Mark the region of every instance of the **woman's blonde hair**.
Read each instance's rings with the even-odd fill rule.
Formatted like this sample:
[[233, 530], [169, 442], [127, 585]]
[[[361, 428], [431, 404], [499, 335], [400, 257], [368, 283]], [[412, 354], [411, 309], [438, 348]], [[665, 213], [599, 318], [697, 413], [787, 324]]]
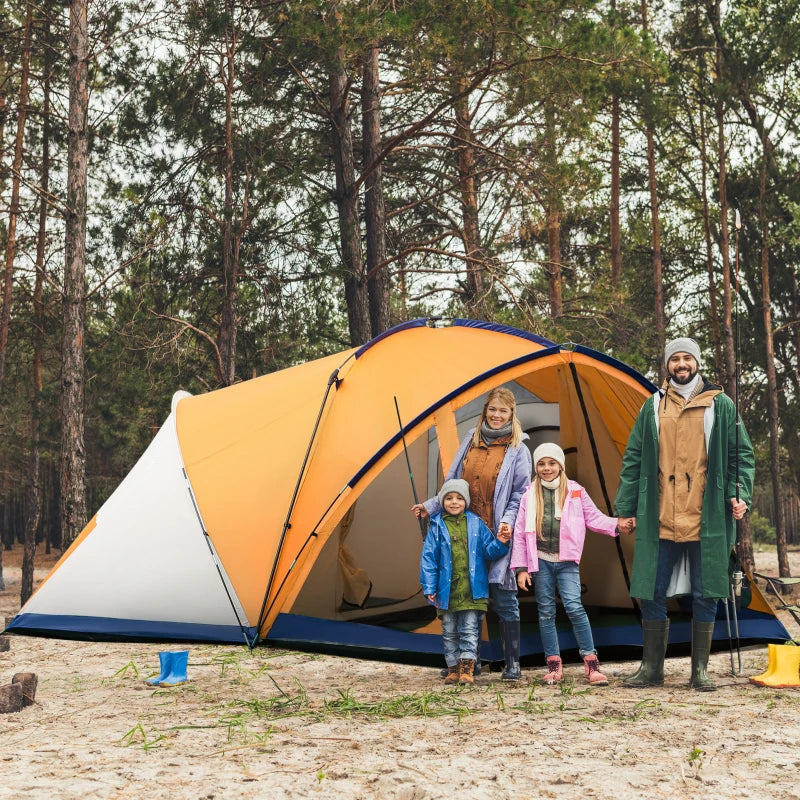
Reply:
[[494, 388], [490, 391], [482, 411], [480, 419], [473, 434], [472, 443], [475, 446], [479, 446], [481, 442], [481, 427], [486, 419], [487, 408], [493, 402], [499, 402], [504, 404], [512, 410], [511, 425], [512, 423], [511, 440], [511, 446], [517, 447], [523, 442], [523, 433], [521, 425], [516, 414], [516, 400], [512, 391], [502, 385]]
[[[535, 528], [538, 539], [543, 539], [543, 534], [542, 530], [544, 510], [543, 493], [542, 481], [536, 470], [536, 464], [534, 467], [533, 490], [535, 494], [536, 504], [536, 511]], [[562, 466], [559, 476], [559, 485], [556, 491], [558, 492], [558, 505], [563, 509], [566, 501], [568, 490], [568, 480], [565, 469]]]

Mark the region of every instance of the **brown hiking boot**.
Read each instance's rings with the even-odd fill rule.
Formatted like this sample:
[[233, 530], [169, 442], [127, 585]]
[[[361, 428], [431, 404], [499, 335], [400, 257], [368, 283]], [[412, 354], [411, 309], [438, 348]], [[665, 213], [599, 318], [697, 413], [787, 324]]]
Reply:
[[475, 661], [471, 659], [461, 659], [460, 664], [460, 673], [458, 682], [461, 684], [474, 684], [474, 678], [473, 676]]
[[460, 671], [460, 664], [458, 663], [452, 666], [448, 666], [447, 671], [444, 682], [445, 685], [453, 685], [459, 683]]

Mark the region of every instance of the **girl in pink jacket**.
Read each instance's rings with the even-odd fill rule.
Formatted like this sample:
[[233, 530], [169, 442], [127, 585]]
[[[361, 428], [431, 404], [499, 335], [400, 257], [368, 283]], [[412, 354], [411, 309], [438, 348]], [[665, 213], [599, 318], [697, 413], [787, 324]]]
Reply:
[[545, 443], [536, 448], [533, 454], [535, 477], [522, 498], [515, 524], [512, 555], [510, 565], [516, 573], [518, 587], [528, 590], [531, 585], [531, 572], [534, 576], [540, 632], [548, 670], [543, 681], [549, 684], [561, 682], [563, 675], [556, 624], [556, 586], [571, 624], [584, 664], [585, 675], [590, 684], [600, 686], [609, 684], [600, 669], [589, 620], [582, 604], [579, 565], [587, 528], [613, 536], [618, 536], [617, 519], [601, 514], [583, 487], [567, 478], [564, 468], [565, 458], [562, 449], [554, 443]]

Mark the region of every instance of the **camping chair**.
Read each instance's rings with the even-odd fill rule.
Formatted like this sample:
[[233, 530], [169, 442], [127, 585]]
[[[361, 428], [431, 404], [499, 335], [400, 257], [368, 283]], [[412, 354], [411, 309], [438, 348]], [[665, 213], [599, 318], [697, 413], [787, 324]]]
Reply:
[[800, 577], [789, 577], [785, 578], [770, 576], [754, 572], [753, 577], [765, 580], [769, 588], [775, 596], [778, 602], [777, 610], [788, 611], [793, 617], [798, 626], [800, 626], [800, 606], [795, 603], [786, 603], [782, 598], [782, 588], [800, 584]]

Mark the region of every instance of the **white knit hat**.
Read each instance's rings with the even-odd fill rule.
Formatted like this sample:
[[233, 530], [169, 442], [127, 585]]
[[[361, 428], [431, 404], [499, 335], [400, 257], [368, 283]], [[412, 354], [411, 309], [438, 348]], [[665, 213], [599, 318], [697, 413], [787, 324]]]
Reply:
[[540, 444], [534, 451], [533, 456], [533, 461], [534, 469], [539, 460], [546, 457], [551, 458], [558, 462], [562, 469], [565, 470], [565, 455], [561, 447], [556, 444], [551, 442]]
[[687, 353], [693, 356], [699, 368], [701, 362], [700, 355], [700, 349], [698, 343], [693, 339], [685, 337], [683, 338], [676, 338], [666, 343], [664, 355], [664, 366], [668, 366], [669, 359], [675, 354], [682, 352]]
[[444, 498], [449, 493], [453, 492], [461, 495], [465, 502], [468, 508], [470, 503], [469, 485], [467, 481], [462, 479], [449, 479], [443, 484], [437, 496], [440, 504], [443, 505]]

